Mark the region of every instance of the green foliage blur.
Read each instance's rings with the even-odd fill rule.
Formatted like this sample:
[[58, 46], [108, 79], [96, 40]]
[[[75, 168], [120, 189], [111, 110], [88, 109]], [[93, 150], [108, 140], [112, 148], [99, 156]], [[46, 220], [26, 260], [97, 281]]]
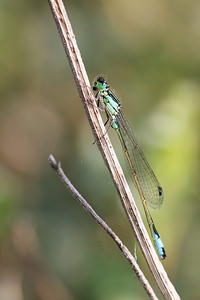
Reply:
[[[130, 249], [134, 249], [134, 238], [109, 174], [97, 148], [76, 89], [70, 69], [47, 1], [25, 0], [13, 1], [1, 0], [0, 8], [0, 164], [0, 300], [40, 300], [75, 299], [110, 300], [149, 299], [126, 261], [112, 241], [85, 212], [65, 189], [47, 162], [48, 154], [53, 153], [74, 185], [79, 191], [121, 238]], [[145, 154], [164, 189], [164, 202], [161, 210], [151, 211], [167, 252], [167, 258], [163, 263], [173, 284], [183, 299], [200, 299], [199, 279], [200, 275], [200, 238], [199, 166], [200, 74], [200, 2], [196, 0], [186, 1], [146, 1], [117, 0], [85, 1], [64, 1], [91, 83], [99, 75], [104, 75], [122, 103], [124, 111]], [[109, 134], [123, 167], [126, 173], [126, 165], [115, 133], [110, 129]], [[152, 276], [137, 246], [138, 261], [160, 298]], [[127, 178], [134, 193], [134, 187], [127, 172]], [[138, 206], [145, 217], [138, 198]]]

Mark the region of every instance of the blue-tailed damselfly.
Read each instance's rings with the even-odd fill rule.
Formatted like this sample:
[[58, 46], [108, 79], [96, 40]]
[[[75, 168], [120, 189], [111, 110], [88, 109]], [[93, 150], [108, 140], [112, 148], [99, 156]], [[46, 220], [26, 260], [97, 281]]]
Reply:
[[107, 120], [105, 126], [110, 119], [110, 126], [115, 129], [117, 133], [121, 143], [124, 152], [131, 170], [134, 180], [135, 185], [139, 193], [144, 209], [147, 220], [154, 242], [156, 248], [161, 259], [165, 259], [166, 255], [163, 243], [156, 229], [152, 218], [148, 208], [147, 203], [153, 208], [157, 208], [162, 205], [163, 199], [163, 192], [161, 187], [155, 175], [146, 159], [135, 138], [133, 134], [129, 124], [126, 119], [121, 109], [121, 105], [118, 99], [107, 84], [106, 80], [102, 77], [98, 77], [93, 86], [93, 90], [97, 92], [95, 96], [97, 100], [97, 105], [99, 106], [101, 102], [105, 111], [107, 116]]

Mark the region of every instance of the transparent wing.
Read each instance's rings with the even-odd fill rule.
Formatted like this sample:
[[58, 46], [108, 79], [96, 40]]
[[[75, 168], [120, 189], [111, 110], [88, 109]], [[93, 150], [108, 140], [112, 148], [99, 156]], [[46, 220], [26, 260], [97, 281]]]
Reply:
[[[121, 135], [122, 139], [129, 154], [133, 169], [136, 175], [142, 192], [145, 199], [152, 208], [158, 208], [162, 205], [163, 199], [163, 192], [161, 187], [154, 173], [151, 168], [138, 144], [126, 119], [122, 111], [120, 110], [116, 117], [119, 127], [119, 131]], [[135, 181], [134, 182], [137, 188]]]

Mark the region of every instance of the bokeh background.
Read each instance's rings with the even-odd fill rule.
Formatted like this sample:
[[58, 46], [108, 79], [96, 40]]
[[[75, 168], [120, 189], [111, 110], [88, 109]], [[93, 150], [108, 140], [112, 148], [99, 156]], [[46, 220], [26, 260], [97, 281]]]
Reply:
[[[126, 261], [112, 241], [85, 212], [65, 189], [46, 161], [51, 152], [60, 160], [67, 175], [79, 191], [116, 232], [130, 249], [134, 250], [134, 238], [114, 187], [94, 140], [73, 80], [71, 72], [47, 1], [25, 0], [13, 1], [1, 0], [0, 9], [0, 221], [0, 300], [7, 300], [76, 300], [110, 300], [149, 299]], [[163, 263], [172, 282], [183, 299], [200, 299], [199, 279], [200, 275], [200, 215], [199, 188], [200, 68], [200, 2], [196, 0], [186, 1], [134, 0], [80, 1], [64, 1], [91, 82], [99, 75], [104, 75], [122, 102], [124, 112], [134, 130], [135, 134], [163, 187], [165, 199], [162, 208], [151, 212], [166, 248], [168, 257]], [[109, 134], [125, 172], [126, 166], [116, 134], [110, 130]], [[137, 246], [138, 262], [160, 297], [148, 268]], [[134, 193], [134, 188], [127, 171], [127, 178]], [[144, 218], [144, 213], [138, 200], [138, 205]]]

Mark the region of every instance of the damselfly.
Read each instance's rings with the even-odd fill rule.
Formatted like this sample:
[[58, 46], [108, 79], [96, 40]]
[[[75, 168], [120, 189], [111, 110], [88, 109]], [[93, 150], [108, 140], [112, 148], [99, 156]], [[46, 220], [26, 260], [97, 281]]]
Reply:
[[98, 77], [93, 86], [93, 90], [97, 92], [95, 96], [96, 97], [98, 108], [101, 102], [103, 109], [107, 116], [107, 120], [105, 126], [110, 119], [110, 126], [115, 129], [119, 138], [124, 152], [131, 170], [134, 180], [135, 185], [139, 193], [144, 209], [147, 220], [154, 243], [159, 255], [161, 259], [165, 259], [166, 255], [163, 243], [156, 229], [152, 218], [148, 208], [147, 203], [153, 208], [157, 208], [161, 206], [163, 201], [163, 192], [161, 187], [155, 175], [146, 159], [135, 138], [133, 134], [129, 124], [126, 119], [121, 109], [121, 105], [118, 99], [107, 84], [106, 80], [102, 77]]

